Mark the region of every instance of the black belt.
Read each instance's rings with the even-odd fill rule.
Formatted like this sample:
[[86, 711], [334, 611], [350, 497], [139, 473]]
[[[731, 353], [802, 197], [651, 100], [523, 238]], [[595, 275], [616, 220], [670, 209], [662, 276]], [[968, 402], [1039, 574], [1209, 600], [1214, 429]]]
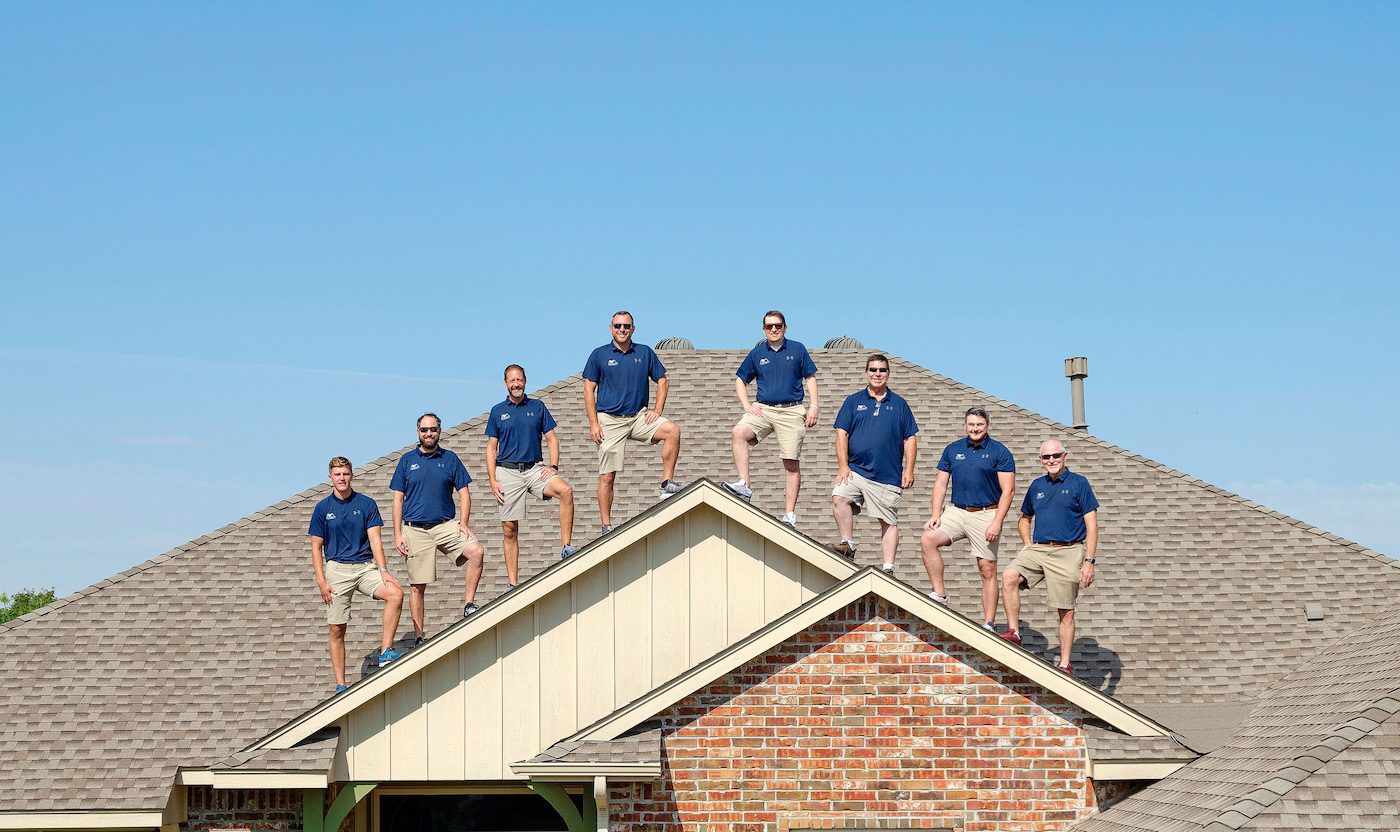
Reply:
[[1040, 543], [1039, 545], [1044, 545], [1054, 547], [1066, 547], [1079, 545], [1085, 542], [1082, 539], [1077, 541], [1062, 542], [1054, 541], [1045, 541]]
[[441, 524], [450, 520], [452, 518], [448, 518], [444, 520], [434, 521], [421, 521], [405, 520], [404, 524], [411, 527], [423, 529], [429, 529]]
[[797, 406], [803, 404], [802, 400], [795, 400], [797, 401], [779, 402], [772, 403], [764, 402], [759, 403], [771, 407], [788, 407]]
[[641, 412], [640, 410], [631, 413], [611, 414], [613, 413], [606, 414], [617, 418], [633, 418]]
[[497, 466], [511, 469], [522, 472], [530, 469], [539, 463], [534, 462], [528, 463], [521, 463], [503, 462], [497, 461]]

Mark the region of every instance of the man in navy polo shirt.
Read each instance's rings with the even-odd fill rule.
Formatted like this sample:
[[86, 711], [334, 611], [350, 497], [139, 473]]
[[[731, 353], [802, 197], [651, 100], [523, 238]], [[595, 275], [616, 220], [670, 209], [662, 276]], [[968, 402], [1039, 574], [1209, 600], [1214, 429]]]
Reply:
[[[679, 426], [662, 416], [669, 388], [665, 368], [650, 346], [632, 343], [636, 325], [630, 312], [620, 311], [611, 316], [611, 342], [592, 351], [583, 369], [585, 411], [590, 427], [590, 437], [599, 447], [599, 472], [597, 495], [603, 534], [613, 529], [611, 514], [615, 476], [623, 467], [625, 444], [628, 440], [662, 445], [662, 474], [659, 499], [666, 499], [682, 489], [673, 479], [679, 453], [681, 432]], [[648, 408], [651, 380], [657, 383], [656, 407]]]
[[[499, 506], [503, 535], [503, 550], [508, 576], [507, 592], [518, 586], [518, 522], [526, 517], [526, 495], [542, 500], [553, 498], [560, 500], [561, 558], [567, 558], [577, 551], [571, 544], [574, 508], [572, 487], [559, 473], [559, 443], [555, 434], [556, 422], [543, 402], [529, 397], [525, 393], [526, 375], [521, 365], [511, 364], [504, 370], [504, 381], [508, 394], [507, 399], [491, 408], [485, 428], [487, 439], [485, 458], [488, 481]], [[544, 465], [540, 446], [542, 437], [548, 446], [550, 461]]]
[[[1099, 504], [1087, 479], [1066, 469], [1068, 451], [1060, 441], [1051, 439], [1042, 443], [1038, 454], [1046, 473], [1032, 482], [1023, 501], [1017, 528], [1024, 548], [1003, 574], [1003, 601], [1009, 628], [1001, 637], [1016, 644], [1022, 644], [1019, 630], [1020, 590], [1045, 580], [1047, 589], [1047, 599], [1059, 616], [1059, 670], [1072, 675], [1071, 655], [1075, 630], [1075, 605], [1080, 589], [1089, 587], [1094, 580], [1098, 532], [1097, 511]], [[1034, 535], [1032, 539], [1032, 517], [1034, 521]]]
[[[807, 429], [815, 425], [818, 417], [817, 368], [803, 344], [786, 338], [785, 316], [779, 310], [770, 310], [763, 316], [763, 328], [766, 340], [749, 352], [736, 373], [736, 392], [744, 415], [732, 431], [732, 451], [738, 475], [737, 482], [723, 484], [726, 489], [747, 501], [753, 497], [748, 481], [750, 466], [749, 448], [771, 434], [777, 435], [780, 456], [786, 473], [784, 523], [797, 528], [796, 504], [800, 489], [800, 454]], [[757, 378], [756, 403], [748, 402], [747, 383]], [[802, 407], [804, 386], [808, 403], [805, 414]]]
[[892, 572], [898, 543], [898, 513], [903, 490], [913, 485], [917, 447], [917, 423], [906, 401], [887, 387], [890, 370], [888, 357], [875, 353], [866, 359], [867, 387], [845, 399], [835, 421], [838, 470], [833, 491], [832, 503], [840, 540], [828, 548], [854, 559], [856, 548], [853, 538], [853, 515], [865, 510], [878, 519], [881, 527], [882, 569]]
[[[437, 578], [437, 554], [440, 550], [453, 559], [457, 566], [465, 565], [464, 618], [480, 609], [473, 599], [483, 570], [484, 550], [469, 526], [471, 503], [469, 484], [472, 478], [455, 453], [440, 446], [441, 422], [435, 413], [425, 413], [417, 421], [419, 445], [401, 456], [389, 485], [394, 494], [393, 509], [395, 548], [406, 558], [411, 586], [410, 609], [415, 631], [415, 646], [426, 639], [425, 620], [425, 595], [427, 586]], [[453, 523], [457, 510], [453, 503], [454, 490], [460, 499], [460, 517]]]
[[383, 667], [400, 657], [392, 646], [402, 610], [403, 591], [397, 579], [388, 571], [381, 538], [382, 517], [375, 500], [352, 490], [353, 470], [348, 458], [336, 456], [329, 461], [329, 477], [333, 492], [315, 505], [309, 524], [313, 572], [320, 593], [328, 608], [329, 651], [338, 694], [347, 688], [345, 674], [345, 636], [354, 593], [359, 592], [384, 602], [379, 665]]
[[[966, 537], [976, 557], [982, 581], [984, 627], [994, 631], [997, 597], [996, 562], [1002, 525], [1014, 495], [1015, 477], [1015, 460], [1003, 444], [988, 436], [989, 416], [984, 408], [975, 407], [966, 410], [964, 422], [966, 437], [949, 444], [944, 450], [937, 465], [938, 472], [932, 495], [932, 512], [921, 536], [923, 560], [934, 588], [929, 597], [940, 603], [947, 603], [942, 548]], [[951, 505], [944, 509], [943, 501], [952, 479]]]

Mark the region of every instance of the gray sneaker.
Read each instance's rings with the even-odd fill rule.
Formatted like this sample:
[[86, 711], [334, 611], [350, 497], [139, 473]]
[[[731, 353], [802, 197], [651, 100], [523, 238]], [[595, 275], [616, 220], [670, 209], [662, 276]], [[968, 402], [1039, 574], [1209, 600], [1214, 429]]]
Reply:
[[797, 529], [797, 516], [796, 512], [789, 512], [784, 514], [780, 518], [780, 522], [794, 529]]
[[474, 602], [466, 603], [463, 610], [463, 618], [468, 617], [479, 611], [480, 606]]
[[726, 482], [721, 484], [723, 488], [746, 502], [751, 502], [753, 491], [745, 481], [737, 481], [732, 483]]
[[659, 489], [660, 495], [659, 499], [664, 500], [681, 491], [684, 486], [676, 481], [668, 479], [662, 482]]
[[578, 549], [571, 545], [564, 545], [561, 550], [561, 559], [567, 559], [577, 553]]
[[610, 533], [614, 530], [614, 524], [602, 524], [600, 528], [600, 535], [606, 535]]

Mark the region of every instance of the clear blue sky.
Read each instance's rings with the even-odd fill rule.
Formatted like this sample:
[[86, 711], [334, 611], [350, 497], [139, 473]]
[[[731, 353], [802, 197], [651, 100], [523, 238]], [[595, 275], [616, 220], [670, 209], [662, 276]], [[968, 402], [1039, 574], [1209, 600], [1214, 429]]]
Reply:
[[1393, 3], [1005, 4], [499, 4], [9, 3], [0, 12], [0, 372], [0, 500], [10, 513], [0, 548], [0, 592], [38, 584], [69, 592], [314, 484], [331, 452], [365, 460], [410, 441], [412, 415], [431, 407], [456, 423], [499, 399], [498, 367], [519, 360], [539, 384], [576, 372], [615, 307], [637, 311], [643, 342], [676, 333], [704, 347], [742, 347], [756, 339], [755, 311], [780, 304], [809, 343], [846, 333], [1055, 418], [1069, 419], [1063, 357], [1090, 356], [1089, 415], [1095, 434], [1391, 554], [1400, 554], [1397, 344], [1400, 201], [1400, 7]]

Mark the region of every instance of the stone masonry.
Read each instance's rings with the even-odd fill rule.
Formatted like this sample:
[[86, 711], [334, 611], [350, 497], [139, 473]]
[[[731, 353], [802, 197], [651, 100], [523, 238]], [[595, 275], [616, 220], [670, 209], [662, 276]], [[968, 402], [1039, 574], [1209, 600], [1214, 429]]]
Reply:
[[1065, 829], [1096, 810], [1095, 789], [1085, 775], [1084, 712], [884, 601], [869, 595], [663, 712], [663, 777], [655, 783], [620, 786], [611, 790], [611, 829], [615, 832], [793, 832], [810, 829], [944, 829], [974, 832]]

